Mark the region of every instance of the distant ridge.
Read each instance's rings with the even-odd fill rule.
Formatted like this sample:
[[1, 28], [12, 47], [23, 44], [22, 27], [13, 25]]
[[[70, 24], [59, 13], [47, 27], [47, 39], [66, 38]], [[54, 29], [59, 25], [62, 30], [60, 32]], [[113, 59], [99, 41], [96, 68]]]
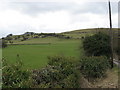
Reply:
[[[99, 30], [97, 31], [105, 30], [109, 30], [109, 28], [88, 28], [86, 29], [80, 29], [74, 30], [63, 32], [61, 33], [67, 33], [80, 32], [85, 32], [90, 31], [94, 31]], [[111, 29], [116, 30], [120, 29], [120, 28], [113, 28]]]

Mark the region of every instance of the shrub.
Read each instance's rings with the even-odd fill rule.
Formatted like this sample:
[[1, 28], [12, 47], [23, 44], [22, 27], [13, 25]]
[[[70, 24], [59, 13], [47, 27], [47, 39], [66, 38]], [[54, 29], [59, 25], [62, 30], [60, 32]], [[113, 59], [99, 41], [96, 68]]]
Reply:
[[21, 42], [22, 41], [24, 41], [28, 39], [27, 37], [23, 35], [22, 38]]
[[69, 88], [80, 88], [80, 72], [79, 72], [75, 70], [73, 74], [71, 74], [66, 78], [58, 85], [61, 85], [62, 87]]
[[92, 36], [85, 37], [85, 39], [83, 41], [83, 47], [87, 56], [101, 56], [106, 55], [104, 56], [110, 57], [111, 53], [110, 38], [108, 35], [100, 32]]
[[84, 39], [86, 37], [82, 36], [81, 39]]
[[75, 88], [79, 87], [79, 83], [78, 83], [80, 79], [80, 75], [77, 73], [80, 73], [76, 68], [74, 64], [71, 61], [70, 63], [70, 58], [59, 56], [55, 56], [53, 57], [49, 57], [49, 63], [47, 64], [50, 64], [46, 67], [40, 70], [34, 70], [33, 73], [34, 73], [33, 78], [35, 80], [34, 84], [35, 82], [35, 85], [39, 85], [40, 88], [64, 88], [75, 87], [73, 88], [77, 87]]
[[28, 70], [24, 70], [22, 69], [22, 65], [21, 61], [18, 60], [15, 64], [8, 64], [3, 58], [2, 76], [2, 87], [5, 88], [27, 88], [31, 87], [32, 83], [32, 81], [30, 77], [30, 72]]
[[96, 56], [92, 57], [83, 57], [80, 61], [80, 69], [83, 75], [88, 78], [98, 78], [104, 76], [106, 71], [110, 66], [109, 61], [105, 56], [95, 57]]
[[67, 76], [68, 75], [74, 71], [75, 67], [74, 61], [73, 63], [72, 60], [73, 62], [75, 58], [69, 57], [59, 56], [55, 56], [53, 57], [49, 57], [48, 56], [49, 60], [48, 64], [51, 65], [56, 66], [60, 68], [61, 68], [62, 72], [63, 73]]
[[33, 79], [35, 80], [35, 84], [38, 85], [42, 83], [47, 83], [50, 82], [48, 83], [57, 82], [61, 79], [62, 79], [62, 76], [59, 75], [60, 72], [58, 67], [52, 66], [45, 66], [47, 67], [40, 69], [42, 70], [33, 70]]

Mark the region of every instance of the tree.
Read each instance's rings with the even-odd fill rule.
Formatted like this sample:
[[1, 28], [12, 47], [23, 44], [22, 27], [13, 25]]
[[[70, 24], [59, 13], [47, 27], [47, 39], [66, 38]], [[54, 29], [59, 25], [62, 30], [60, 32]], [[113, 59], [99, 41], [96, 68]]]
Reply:
[[83, 47], [85, 51], [85, 54], [88, 56], [108, 56], [106, 57], [110, 58], [111, 54], [110, 38], [108, 35], [101, 32], [98, 33], [92, 36], [85, 37], [85, 39], [83, 41]]
[[8, 37], [12, 36], [14, 35], [10, 34], [8, 35], [6, 36]]
[[23, 35], [22, 38], [24, 38], [20, 41], [24, 41], [28, 39], [27, 37]]

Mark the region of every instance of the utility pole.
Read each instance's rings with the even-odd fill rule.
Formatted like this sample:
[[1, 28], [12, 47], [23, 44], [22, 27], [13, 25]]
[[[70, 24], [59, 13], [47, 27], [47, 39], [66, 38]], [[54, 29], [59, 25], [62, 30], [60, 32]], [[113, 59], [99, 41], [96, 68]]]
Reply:
[[111, 42], [110, 41], [111, 47], [111, 68], [113, 68], [113, 38], [112, 25], [111, 13], [111, 9], [110, 0], [109, 2], [109, 15], [110, 27], [109, 31]]

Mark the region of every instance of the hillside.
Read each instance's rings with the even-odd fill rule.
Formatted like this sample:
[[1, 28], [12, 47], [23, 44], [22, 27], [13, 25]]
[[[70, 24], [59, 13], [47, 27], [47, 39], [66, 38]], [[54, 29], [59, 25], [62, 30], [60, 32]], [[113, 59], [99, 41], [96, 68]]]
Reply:
[[[90, 35], [92, 35], [98, 32], [103, 32], [108, 34], [109, 32], [109, 28], [93, 28], [89, 29], [86, 29], [74, 30], [66, 32], [62, 32], [63, 35], [70, 36], [76, 38], [84, 37]], [[112, 29], [115, 34], [118, 34], [118, 28], [114, 28]]]
[[[8, 35], [4, 38], [2, 38], [8, 41], [8, 44], [36, 44], [47, 43], [51, 43], [55, 41], [55, 42], [58, 41], [63, 40], [76, 39], [80, 39], [85, 37], [88, 36], [92, 35], [98, 32], [103, 32], [109, 34], [109, 28], [93, 28], [89, 29], [86, 29], [74, 30], [66, 32], [58, 33], [41, 33], [27, 32], [21, 35], [14, 35], [10, 34]], [[118, 30], [117, 28], [113, 28], [113, 33], [115, 43], [116, 42], [118, 41], [116, 41], [118, 37], [117, 38], [118, 34]]]

